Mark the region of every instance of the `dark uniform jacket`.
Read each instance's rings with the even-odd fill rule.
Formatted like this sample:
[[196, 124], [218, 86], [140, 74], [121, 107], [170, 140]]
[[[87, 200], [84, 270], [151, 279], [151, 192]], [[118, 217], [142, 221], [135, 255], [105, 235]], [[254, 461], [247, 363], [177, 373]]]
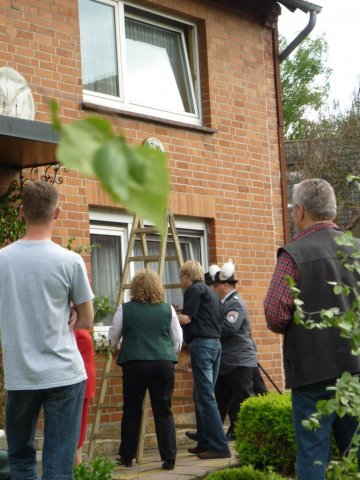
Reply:
[[225, 300], [220, 307], [220, 315], [221, 337], [222, 352], [219, 375], [223, 375], [229, 373], [239, 366], [254, 367], [258, 367], [255, 344], [251, 335], [249, 316], [246, 303], [235, 289]]

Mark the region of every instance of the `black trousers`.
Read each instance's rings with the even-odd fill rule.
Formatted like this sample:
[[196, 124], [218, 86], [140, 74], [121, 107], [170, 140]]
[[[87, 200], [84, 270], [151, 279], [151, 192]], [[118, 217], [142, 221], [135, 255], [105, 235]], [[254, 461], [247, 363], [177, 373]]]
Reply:
[[215, 387], [215, 395], [219, 410], [222, 422], [224, 422], [227, 414], [229, 415], [230, 423], [229, 432], [233, 432], [238, 413], [242, 402], [251, 396], [267, 393], [267, 390], [258, 367], [245, 367], [241, 366], [225, 375], [219, 375]]
[[160, 456], [163, 461], [175, 461], [176, 453], [176, 434], [171, 405], [171, 401], [174, 388], [174, 363], [166, 360], [158, 360], [154, 361], [131, 361], [122, 365], [123, 373], [123, 397], [124, 403], [121, 427], [121, 441], [118, 454], [125, 460], [133, 459], [136, 455], [140, 432], [143, 401], [148, 388], [153, 413]]

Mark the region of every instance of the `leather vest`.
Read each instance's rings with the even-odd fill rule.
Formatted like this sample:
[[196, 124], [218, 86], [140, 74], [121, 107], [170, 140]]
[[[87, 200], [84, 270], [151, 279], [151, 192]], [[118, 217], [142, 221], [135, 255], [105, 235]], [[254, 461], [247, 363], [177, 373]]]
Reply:
[[[319, 312], [323, 309], [337, 307], [343, 312], [350, 310], [353, 299], [351, 295], [347, 297], [343, 294], [335, 295], [329, 281], [354, 287], [360, 279], [358, 274], [351, 272], [342, 265], [337, 254], [341, 250], [351, 251], [346, 247], [340, 247], [335, 241], [335, 237], [343, 234], [337, 230], [325, 228], [314, 232], [283, 247], [279, 252], [286, 250], [291, 256], [299, 269], [299, 287], [301, 291], [300, 298], [304, 303], [302, 307], [305, 312]], [[360, 372], [360, 358], [351, 354], [350, 341], [340, 337], [338, 328], [314, 329], [310, 330], [296, 324], [292, 321], [284, 335], [283, 354], [286, 383], [286, 387], [295, 388], [337, 378], [346, 370], [352, 374]], [[313, 313], [310, 317], [316, 320], [320, 319], [319, 313]]]

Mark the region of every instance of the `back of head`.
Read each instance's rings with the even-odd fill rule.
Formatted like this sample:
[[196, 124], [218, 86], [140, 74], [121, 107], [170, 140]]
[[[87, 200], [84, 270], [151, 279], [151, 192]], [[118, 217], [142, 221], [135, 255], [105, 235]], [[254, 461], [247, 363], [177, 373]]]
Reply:
[[326, 181], [322, 179], [307, 179], [293, 186], [293, 206], [302, 205], [312, 220], [319, 221], [333, 220], [336, 216], [337, 212], [336, 199], [333, 187]]
[[36, 181], [38, 182], [29, 182], [24, 185], [22, 195], [22, 201], [23, 209], [26, 221], [29, 224], [41, 224], [50, 222], [54, 218], [55, 210], [58, 205], [58, 193], [54, 186], [46, 182]]
[[158, 304], [164, 302], [164, 289], [161, 280], [159, 276], [155, 271], [148, 269], [142, 269], [137, 272], [131, 281], [130, 290], [131, 299], [138, 302], [143, 303], [149, 302], [152, 304]]
[[204, 281], [204, 271], [200, 263], [194, 260], [187, 260], [180, 269], [180, 274], [187, 274], [192, 282], [199, 281]]

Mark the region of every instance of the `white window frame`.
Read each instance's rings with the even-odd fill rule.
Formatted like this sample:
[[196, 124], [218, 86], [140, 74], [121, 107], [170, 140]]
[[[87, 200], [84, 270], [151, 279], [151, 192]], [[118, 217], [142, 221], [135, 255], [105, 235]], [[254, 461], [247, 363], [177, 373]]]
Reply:
[[[103, 209], [92, 209], [89, 214], [90, 222], [90, 233], [104, 234], [113, 235], [113, 234], [121, 236], [122, 260], [121, 270], [123, 271], [128, 243], [133, 221], [133, 216], [127, 214], [122, 212], [111, 211]], [[198, 219], [191, 219], [180, 217], [175, 217], [176, 229], [182, 232], [179, 234], [180, 238], [182, 234], [187, 237], [195, 237], [200, 239], [200, 246], [202, 265], [205, 271], [208, 270], [208, 260], [207, 227], [206, 220]], [[94, 326], [94, 338], [99, 341], [102, 337], [101, 343], [103, 343], [103, 336], [107, 337], [109, 326]], [[130, 265], [130, 275], [134, 275], [134, 266], [132, 262]], [[96, 224], [92, 224], [92, 222], [102, 222], [102, 225]], [[149, 222], [144, 221], [145, 225], [150, 225]], [[118, 224], [118, 227], [113, 224]], [[199, 234], [194, 233], [199, 231]]]
[[[200, 77], [197, 28], [195, 23], [166, 14], [157, 12], [146, 7], [135, 5], [129, 2], [121, 0], [95, 0], [101, 3], [114, 7], [115, 15], [115, 24], [117, 55], [119, 87], [119, 97], [104, 94], [83, 89], [83, 99], [85, 103], [90, 103], [118, 110], [124, 110], [128, 112], [149, 115], [155, 117], [176, 121], [192, 125], [202, 125], [200, 98]], [[125, 17], [137, 19], [142, 21], [151, 25], [162, 27], [177, 32], [181, 34], [182, 43], [191, 93], [191, 99], [196, 113], [184, 112], [175, 112], [157, 109], [156, 107], [130, 103], [124, 88], [125, 84], [126, 68], [126, 55], [125, 46], [126, 42], [125, 33]], [[191, 28], [191, 42], [193, 46], [193, 71], [191, 70], [185, 38], [184, 31], [174, 25], [166, 24], [166, 19], [175, 21]], [[125, 11], [127, 5], [137, 9], [140, 14], [126, 13]], [[160, 21], [146, 18], [146, 12], [156, 15]], [[143, 17], [140, 12], [144, 12]]]

